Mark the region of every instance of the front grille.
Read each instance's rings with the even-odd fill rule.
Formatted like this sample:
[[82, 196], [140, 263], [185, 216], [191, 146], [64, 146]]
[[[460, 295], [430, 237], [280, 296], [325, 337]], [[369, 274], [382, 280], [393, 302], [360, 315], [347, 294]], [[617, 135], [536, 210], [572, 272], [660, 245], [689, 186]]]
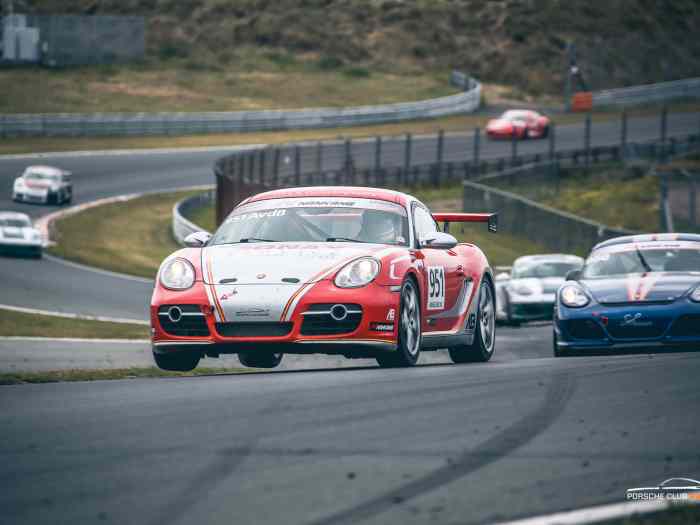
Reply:
[[608, 331], [613, 338], [620, 339], [649, 339], [661, 337], [670, 323], [668, 319], [650, 319], [645, 317], [636, 322], [625, 323], [624, 319], [610, 319], [608, 326]]
[[232, 322], [228, 323], [216, 323], [216, 331], [222, 336], [227, 337], [275, 337], [284, 336], [290, 333], [294, 324], [290, 322]]
[[171, 335], [178, 336], [206, 336], [210, 335], [205, 316], [201, 311], [199, 305], [164, 305], [159, 307], [158, 314], [158, 318], [161, 326], [164, 331]]
[[303, 321], [301, 329], [301, 335], [334, 335], [351, 333], [358, 328], [362, 319], [362, 307], [358, 304], [350, 304], [324, 303], [312, 305], [307, 311], [303, 313]]
[[673, 325], [671, 329], [670, 335], [680, 337], [691, 337], [695, 336], [700, 337], [700, 315], [685, 315], [678, 318]]
[[534, 303], [532, 304], [511, 304], [511, 311], [513, 315], [525, 317], [551, 318], [553, 314], [553, 303]]
[[564, 321], [564, 327], [567, 333], [572, 337], [578, 339], [584, 339], [596, 340], [605, 339], [605, 333], [598, 323], [590, 319], [576, 319], [574, 320], [570, 320]]

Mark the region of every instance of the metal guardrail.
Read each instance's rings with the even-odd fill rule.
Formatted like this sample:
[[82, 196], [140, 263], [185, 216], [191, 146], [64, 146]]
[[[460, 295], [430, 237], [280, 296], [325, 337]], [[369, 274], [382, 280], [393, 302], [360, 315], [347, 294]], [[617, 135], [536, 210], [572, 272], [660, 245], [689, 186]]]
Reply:
[[175, 204], [172, 211], [172, 235], [179, 244], [184, 245], [184, 240], [189, 234], [205, 230], [185, 217], [194, 210], [211, 203], [214, 198], [214, 190], [210, 190], [205, 193], [196, 195], [183, 199]]
[[674, 99], [685, 98], [700, 98], [700, 78], [692, 78], [681, 80], [645, 85], [599, 91], [592, 93], [592, 107], [615, 106], [623, 106], [644, 103], [665, 101]]
[[454, 81], [467, 90], [461, 93], [429, 100], [383, 105], [346, 108], [320, 108], [314, 109], [191, 113], [81, 114], [0, 114], [0, 136], [109, 136], [175, 135], [329, 128], [388, 123], [469, 113], [479, 108], [481, 100], [481, 83], [463, 74], [457, 74]]

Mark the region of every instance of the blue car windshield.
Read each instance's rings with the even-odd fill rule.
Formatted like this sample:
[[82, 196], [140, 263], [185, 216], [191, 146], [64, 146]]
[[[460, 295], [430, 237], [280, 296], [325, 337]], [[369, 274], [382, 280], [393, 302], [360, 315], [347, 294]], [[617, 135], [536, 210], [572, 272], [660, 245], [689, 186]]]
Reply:
[[686, 245], [682, 247], [661, 245], [657, 247], [651, 246], [625, 246], [609, 251], [593, 252], [586, 262], [583, 271], [583, 278], [603, 278], [635, 273], [662, 272], [693, 272], [700, 273], [700, 242], [696, 247]]

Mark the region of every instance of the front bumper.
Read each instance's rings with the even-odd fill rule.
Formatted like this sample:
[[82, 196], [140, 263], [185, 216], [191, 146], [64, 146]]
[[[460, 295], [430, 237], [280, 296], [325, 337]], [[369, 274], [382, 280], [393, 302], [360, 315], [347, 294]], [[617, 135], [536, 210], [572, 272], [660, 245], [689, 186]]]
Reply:
[[[350, 357], [371, 357], [378, 353], [396, 350], [398, 310], [400, 294], [389, 287], [373, 283], [361, 289], [340, 289], [334, 286], [331, 281], [322, 281], [313, 285], [296, 306], [288, 322], [280, 320], [258, 322], [217, 322], [213, 307], [209, 303], [203, 284], [199, 284], [189, 291], [173, 292], [157, 287], [151, 305], [152, 346], [155, 353], [182, 351], [194, 351], [213, 356], [243, 352], [275, 352], [301, 354], [319, 353], [344, 355]], [[325, 335], [306, 335], [303, 330], [305, 314], [322, 304], [360, 304], [362, 311], [361, 318], [354, 329], [348, 332]], [[163, 313], [163, 308], [171, 305], [198, 305], [200, 317], [204, 322], [200, 327], [206, 335], [175, 335]], [[245, 336], [225, 336], [222, 332], [237, 333], [255, 331], [255, 327], [260, 327], [258, 334]], [[284, 330], [284, 335], [259, 335], [266, 332], [271, 333]], [[192, 309], [190, 316], [196, 317], [196, 309]], [[386, 329], [388, 325], [393, 325], [390, 331]], [[248, 304], [244, 307], [256, 307]]]
[[43, 243], [34, 241], [28, 241], [21, 239], [0, 239], [0, 253], [14, 255], [26, 255], [37, 256], [42, 254], [43, 247]]
[[45, 204], [49, 202], [50, 197], [51, 193], [47, 191], [48, 192], [39, 192], [29, 191], [23, 190], [25, 191], [17, 191], [13, 192], [13, 200], [20, 202], [33, 203]]
[[[607, 352], [644, 349], [680, 348], [691, 349], [700, 349], [700, 305], [687, 300], [680, 300], [678, 305], [661, 305], [633, 306], [621, 308], [608, 308], [597, 305], [579, 310], [558, 306], [553, 323], [557, 346], [560, 352], [586, 350]], [[640, 320], [625, 324], [625, 315], [634, 316], [641, 313]]]

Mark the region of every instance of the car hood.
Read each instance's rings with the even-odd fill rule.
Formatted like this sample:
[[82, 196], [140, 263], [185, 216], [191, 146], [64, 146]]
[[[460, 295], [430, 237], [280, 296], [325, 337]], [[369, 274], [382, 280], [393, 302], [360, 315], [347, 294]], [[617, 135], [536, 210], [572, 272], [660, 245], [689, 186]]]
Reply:
[[700, 272], [688, 273], [668, 272], [652, 272], [643, 274], [633, 274], [607, 279], [591, 279], [580, 281], [591, 294], [596, 301], [602, 304], [656, 302], [672, 302], [685, 294], [692, 288], [700, 283]]
[[292, 284], [313, 282], [329, 277], [328, 273], [338, 269], [344, 264], [358, 257], [369, 255], [378, 255], [387, 246], [372, 244], [344, 243], [293, 243], [260, 243], [221, 245], [206, 247], [202, 250], [202, 266], [205, 282], [209, 284]]
[[511, 121], [499, 119], [494, 119], [489, 121], [487, 125], [487, 130], [507, 130], [512, 128], [513, 124]]

